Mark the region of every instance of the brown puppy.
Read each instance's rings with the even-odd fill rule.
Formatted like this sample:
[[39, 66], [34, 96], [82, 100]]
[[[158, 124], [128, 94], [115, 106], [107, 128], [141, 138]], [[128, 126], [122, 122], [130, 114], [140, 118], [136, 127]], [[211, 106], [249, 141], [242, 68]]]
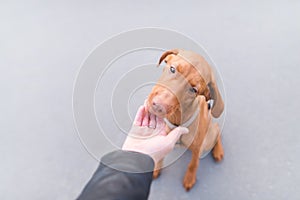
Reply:
[[[222, 114], [224, 108], [224, 104], [216, 83], [212, 69], [202, 56], [190, 51], [174, 49], [164, 53], [159, 60], [159, 65], [163, 60], [166, 64], [163, 73], [156, 84], [153, 88], [146, 102], [146, 106], [150, 112], [158, 116], [165, 118], [167, 126], [167, 132], [177, 126], [186, 126], [190, 130], [189, 134], [182, 136], [180, 142], [192, 151], [192, 158], [190, 162], [183, 181], [183, 185], [187, 191], [192, 188], [196, 181], [196, 175], [200, 156], [213, 149], [212, 154], [216, 161], [221, 161], [224, 154], [220, 134], [220, 130], [217, 123], [212, 123], [211, 115], [216, 118]], [[162, 161], [156, 164], [153, 176], [156, 179], [159, 175]]]

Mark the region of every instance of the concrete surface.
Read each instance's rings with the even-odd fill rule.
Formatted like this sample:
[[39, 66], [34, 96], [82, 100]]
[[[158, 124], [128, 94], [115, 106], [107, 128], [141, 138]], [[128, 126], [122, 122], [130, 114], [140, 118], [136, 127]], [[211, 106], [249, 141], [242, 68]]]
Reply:
[[0, 199], [75, 199], [96, 168], [98, 163], [83, 149], [76, 133], [72, 116], [72, 88], [75, 77], [81, 63], [95, 46], [114, 34], [137, 27], [152, 26], [174, 29], [188, 35], [203, 45], [216, 63], [223, 77], [227, 96], [227, 115], [223, 135], [225, 158], [221, 164], [215, 164], [210, 156], [201, 161], [195, 187], [188, 193], [183, 190], [181, 183], [190, 155], [189, 151], [174, 164], [164, 170], [160, 178], [153, 182], [149, 199], [262, 199], [266, 200], [299, 199], [300, 165], [300, 129], [298, 121], [300, 117], [299, 67], [300, 63], [300, 1], [283, 1], [154, 1], [145, 4], [140, 1], [50, 1], [46, 2], [0, 1], [0, 64], [1, 68], [0, 141]]

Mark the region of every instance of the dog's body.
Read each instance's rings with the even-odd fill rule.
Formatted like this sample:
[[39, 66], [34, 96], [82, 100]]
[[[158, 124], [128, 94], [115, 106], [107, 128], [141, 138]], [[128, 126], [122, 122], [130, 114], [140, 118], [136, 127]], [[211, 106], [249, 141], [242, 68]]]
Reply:
[[[203, 153], [213, 149], [212, 154], [216, 161], [221, 161], [224, 154], [220, 134], [220, 130], [218, 124], [212, 122], [211, 115], [218, 118], [222, 113], [224, 108], [224, 104], [218, 88], [211, 68], [204, 58], [190, 51], [179, 50], [175, 49], [166, 52], [160, 57], [159, 64], [165, 60], [166, 66], [157, 84], [153, 89], [147, 101], [147, 107], [150, 112], [161, 117], [165, 117], [169, 123], [179, 126], [188, 122], [189, 134], [183, 135], [180, 139], [182, 143], [192, 151], [192, 157], [185, 175], [183, 182], [185, 189], [188, 190], [192, 188], [196, 181], [196, 175], [199, 162], [199, 158]], [[162, 160], [156, 166], [153, 174], [154, 178], [159, 176]], [[214, 103], [210, 109], [206, 101], [213, 100]], [[173, 127], [166, 126], [166, 131], [170, 132]]]

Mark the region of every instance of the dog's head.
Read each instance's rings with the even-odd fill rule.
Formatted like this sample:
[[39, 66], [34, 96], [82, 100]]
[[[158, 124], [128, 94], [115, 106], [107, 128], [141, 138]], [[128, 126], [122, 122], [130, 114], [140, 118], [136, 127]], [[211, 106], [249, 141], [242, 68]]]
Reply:
[[212, 115], [215, 117], [219, 117], [223, 110], [224, 104], [216, 84], [212, 71], [210, 67], [203, 57], [194, 53], [189, 51], [179, 50], [176, 49], [165, 52], [161, 57], [159, 61], [159, 66], [163, 60], [166, 64], [163, 70], [163, 72], [157, 83], [153, 88], [147, 100], [147, 106], [150, 112], [161, 117], [169, 117], [177, 112], [181, 112], [192, 106], [197, 100], [197, 96], [201, 95], [205, 96], [206, 100], [212, 99], [214, 100], [214, 104], [212, 108]]

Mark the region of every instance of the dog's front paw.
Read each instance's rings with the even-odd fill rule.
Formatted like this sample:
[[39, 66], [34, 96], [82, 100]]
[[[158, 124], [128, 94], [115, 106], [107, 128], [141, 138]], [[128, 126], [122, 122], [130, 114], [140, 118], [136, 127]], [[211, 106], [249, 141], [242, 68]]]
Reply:
[[218, 162], [222, 161], [224, 156], [224, 152], [222, 151], [218, 151], [214, 150], [212, 153], [213, 157], [216, 162]]
[[212, 154], [212, 155], [215, 161], [218, 162], [222, 161], [224, 156], [224, 151], [222, 145], [220, 141], [219, 140], [213, 149]]
[[187, 172], [185, 175], [183, 182], [183, 185], [187, 192], [188, 191], [189, 191], [194, 185], [196, 181], [196, 175], [190, 172]]

